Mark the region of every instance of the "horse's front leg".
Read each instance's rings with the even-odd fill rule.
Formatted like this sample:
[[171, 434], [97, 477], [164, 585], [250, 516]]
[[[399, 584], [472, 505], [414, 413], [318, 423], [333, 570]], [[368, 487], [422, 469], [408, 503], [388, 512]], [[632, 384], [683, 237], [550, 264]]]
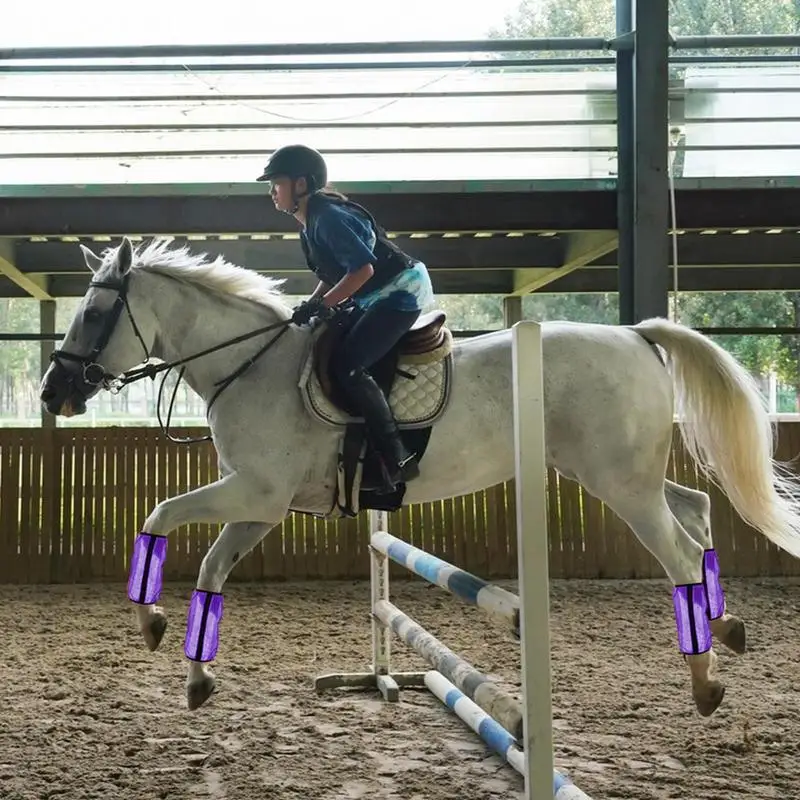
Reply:
[[166, 549], [167, 533], [187, 523], [202, 523], [247, 522], [255, 520], [281, 519], [286, 511], [270, 509], [269, 494], [263, 487], [254, 488], [253, 483], [234, 473], [225, 476], [218, 481], [159, 503], [146, 520], [134, 546], [134, 552], [129, 574], [128, 595], [134, 605], [139, 627], [150, 650], [154, 650], [159, 646], [167, 626], [166, 617], [162, 608], [156, 605], [161, 589], [161, 575]]
[[205, 663], [212, 660], [216, 654], [218, 642], [218, 624], [222, 614], [222, 590], [229, 574], [236, 563], [259, 543], [274, 525], [270, 523], [230, 523], [225, 525], [204, 559], [199, 572], [196, 590], [193, 594], [187, 627], [185, 650], [189, 663], [186, 685], [187, 701], [190, 710], [194, 710], [204, 703], [213, 692], [215, 684], [214, 675]]

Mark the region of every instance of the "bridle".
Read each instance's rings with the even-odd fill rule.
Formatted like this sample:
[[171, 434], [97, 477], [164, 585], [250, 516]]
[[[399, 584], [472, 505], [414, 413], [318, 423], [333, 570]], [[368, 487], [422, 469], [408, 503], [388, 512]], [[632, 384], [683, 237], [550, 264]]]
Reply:
[[[143, 348], [146, 362], [150, 357], [149, 352], [127, 302], [127, 296], [130, 273], [126, 273], [120, 284], [104, 281], [91, 281], [89, 286], [95, 288], [103, 288], [117, 291], [117, 299], [105, 319], [105, 323], [96, 344], [88, 355], [82, 356], [64, 350], [55, 349], [49, 359], [64, 368], [62, 361], [76, 362], [82, 366], [83, 371], [82, 375], [84, 384], [93, 388], [98, 386], [110, 390], [116, 378], [105, 371], [97, 360], [109, 342], [123, 309], [127, 310], [128, 316], [136, 336]], [[75, 383], [74, 376], [70, 376], [69, 382], [84, 398], [88, 397]]]
[[[208, 436], [193, 439], [172, 437], [168, 430], [177, 390], [188, 363], [204, 356], [274, 330], [279, 330], [263, 347], [226, 377], [214, 383], [217, 389], [206, 407], [206, 415], [223, 391], [252, 366], [288, 330], [291, 320], [275, 323], [228, 340], [187, 357], [172, 362], [154, 363], [140, 330], [134, 318], [128, 299], [130, 272], [126, 272], [120, 282], [102, 281], [91, 281], [88, 287], [113, 290], [117, 292], [116, 300], [105, 318], [103, 327], [93, 349], [85, 357], [58, 348], [51, 353], [50, 358], [63, 372], [67, 372], [63, 361], [77, 362], [82, 368], [83, 384], [93, 389], [100, 388], [116, 394], [129, 384], [145, 378], [154, 379], [160, 373], [165, 373], [160, 386], [156, 403], [157, 416], [162, 433], [173, 442], [187, 444], [209, 441], [213, 438]], [[122, 313], [124, 307], [134, 332], [145, 353], [144, 365], [116, 376], [107, 372], [97, 360], [107, 346]], [[161, 418], [161, 399], [167, 376], [176, 367], [181, 367], [169, 405], [166, 426]], [[67, 382], [86, 400], [89, 396], [76, 381], [76, 375], [70, 374]]]

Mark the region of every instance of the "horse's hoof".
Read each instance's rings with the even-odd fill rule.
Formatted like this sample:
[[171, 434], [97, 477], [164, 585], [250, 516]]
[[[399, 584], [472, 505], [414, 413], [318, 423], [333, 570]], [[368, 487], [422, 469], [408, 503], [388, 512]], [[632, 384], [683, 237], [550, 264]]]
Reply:
[[701, 716], [706, 717], [710, 716], [721, 704], [725, 694], [725, 687], [720, 681], [711, 681], [703, 685], [702, 692], [693, 691], [693, 696], [697, 709]]
[[714, 621], [712, 621], [712, 632], [720, 642], [733, 652], [740, 655], [746, 653], [746, 629], [743, 621], [736, 617], [731, 616], [723, 620], [721, 625], [716, 626], [717, 630], [715, 631]]
[[215, 680], [212, 675], [207, 674], [199, 681], [187, 684], [187, 702], [189, 710], [195, 710], [201, 706], [215, 692]]
[[163, 611], [157, 610], [151, 616], [146, 627], [142, 632], [146, 643], [150, 651], [156, 651], [162, 640], [167, 627], [167, 619]]

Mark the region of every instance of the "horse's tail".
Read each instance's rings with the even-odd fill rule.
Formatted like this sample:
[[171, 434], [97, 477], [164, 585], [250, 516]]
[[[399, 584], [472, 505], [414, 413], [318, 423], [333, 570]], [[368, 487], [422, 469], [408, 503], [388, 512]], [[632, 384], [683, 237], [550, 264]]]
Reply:
[[706, 337], [688, 328], [659, 318], [643, 321], [632, 328], [663, 348], [668, 355], [667, 366], [674, 380], [680, 428], [688, 451], [706, 475], [724, 491], [741, 517], [777, 545], [800, 559], [800, 498], [797, 484], [783, 466], [773, 459], [774, 431], [761, 394], [754, 379], [729, 353]]

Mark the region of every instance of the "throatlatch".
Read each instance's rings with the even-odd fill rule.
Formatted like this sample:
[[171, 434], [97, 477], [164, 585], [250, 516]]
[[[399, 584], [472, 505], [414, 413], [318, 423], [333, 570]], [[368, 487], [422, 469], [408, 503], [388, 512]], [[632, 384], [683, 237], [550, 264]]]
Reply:
[[130, 600], [138, 604], [151, 604], [156, 602], [160, 596], [163, 582], [163, 566], [166, 560], [167, 542], [167, 536], [157, 535], [141, 532], [135, 540], [129, 573], [129, 578], [127, 592]]
[[717, 555], [714, 549], [704, 550], [703, 565], [703, 581], [706, 592], [709, 619], [714, 620], [722, 617], [725, 611], [725, 597], [720, 581], [720, 569]]
[[219, 643], [219, 624], [223, 614], [223, 597], [221, 593], [199, 590], [193, 590], [188, 616], [187, 627], [184, 650], [186, 657], [193, 661], [204, 662], [213, 660], [216, 655]]
[[701, 583], [675, 586], [673, 590], [673, 601], [680, 652], [685, 655], [696, 655], [709, 651], [712, 646], [712, 639], [708, 616], [708, 607], [705, 586]]

